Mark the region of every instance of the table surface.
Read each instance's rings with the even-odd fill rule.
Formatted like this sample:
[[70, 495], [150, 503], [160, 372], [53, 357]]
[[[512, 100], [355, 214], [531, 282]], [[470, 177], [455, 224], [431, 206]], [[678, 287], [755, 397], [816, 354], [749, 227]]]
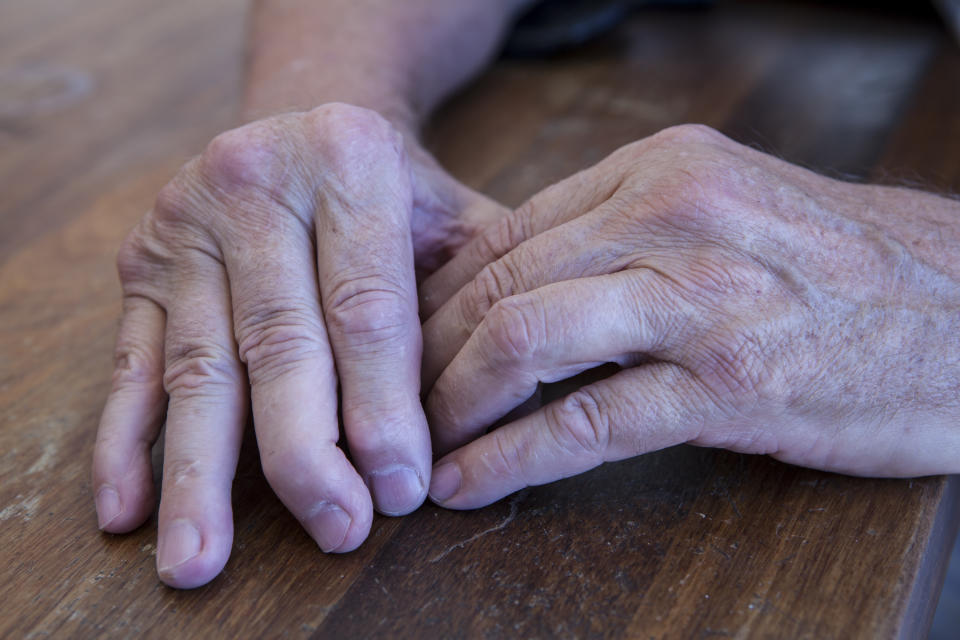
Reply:
[[[205, 588], [184, 593], [161, 586], [155, 575], [155, 519], [126, 537], [98, 533], [87, 475], [96, 425], [108, 389], [119, 300], [113, 257], [119, 241], [179, 165], [234, 120], [240, 90], [245, 3], [235, 0], [6, 0], [0, 14], [0, 636], [196, 636], [585, 637], [915, 637], [928, 626], [958, 519], [958, 483], [941, 477], [906, 480], [857, 479], [795, 468], [770, 459], [681, 446], [597, 469], [583, 476], [522, 492], [480, 511], [451, 513], [429, 505], [403, 519], [377, 517], [367, 543], [343, 557], [323, 555], [268, 489], [250, 442], [245, 444], [235, 486], [236, 539], [233, 555], [222, 576]], [[467, 182], [513, 206], [543, 186], [605, 156], [620, 145], [683, 121], [705, 122], [736, 138], [828, 174], [960, 192], [960, 53], [932, 14], [892, 15], [818, 5], [745, 3], [704, 10], [641, 12], [597, 43], [548, 60], [503, 60], [440, 113], [427, 137], [442, 161]]]

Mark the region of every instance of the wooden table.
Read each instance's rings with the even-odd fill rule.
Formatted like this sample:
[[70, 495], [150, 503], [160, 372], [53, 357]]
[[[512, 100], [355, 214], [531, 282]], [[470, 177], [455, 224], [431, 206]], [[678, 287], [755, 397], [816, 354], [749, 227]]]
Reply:
[[[180, 163], [233, 121], [240, 86], [244, 3], [237, 0], [6, 0], [0, 14], [0, 636], [305, 637], [711, 637], [867, 638], [922, 635], [930, 619], [959, 515], [956, 479], [869, 480], [803, 470], [762, 458], [682, 446], [598, 469], [588, 475], [520, 493], [480, 512], [448, 512], [430, 505], [403, 519], [376, 518], [369, 541], [346, 556], [324, 556], [270, 492], [248, 442], [235, 486], [236, 538], [234, 553], [222, 576], [205, 588], [182, 593], [160, 585], [155, 575], [155, 520], [126, 537], [100, 534], [96, 527], [88, 475], [95, 427], [109, 385], [111, 347], [120, 307], [112, 257], [120, 239]], [[765, 4], [724, 5], [713, 11], [641, 13], [593, 46], [551, 60], [502, 62], [442, 112], [429, 136], [441, 159], [466, 181], [513, 205], [548, 183], [603, 157], [619, 145], [682, 121], [703, 121], [739, 139], [836, 176], [917, 184], [960, 193], [960, 55], [942, 27], [929, 14], [889, 15], [833, 7]]]

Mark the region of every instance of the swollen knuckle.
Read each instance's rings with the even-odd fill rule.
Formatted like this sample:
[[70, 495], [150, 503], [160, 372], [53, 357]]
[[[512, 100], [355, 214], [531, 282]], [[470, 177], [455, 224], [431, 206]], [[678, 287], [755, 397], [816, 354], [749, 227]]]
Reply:
[[537, 307], [529, 300], [529, 296], [505, 298], [494, 304], [485, 316], [483, 323], [486, 330], [482, 335], [486, 337], [489, 344], [485, 345], [484, 351], [492, 356], [495, 361], [521, 364], [534, 362], [543, 346], [544, 335], [542, 315]]
[[559, 402], [552, 405], [551, 420], [547, 421], [551, 428], [552, 434], [559, 446], [564, 450], [573, 454], [591, 456], [601, 461], [610, 441], [610, 427], [607, 413], [599, 401], [588, 388], [582, 388], [570, 394]]
[[219, 190], [228, 193], [261, 191], [271, 194], [279, 193], [288, 186], [295, 155], [295, 151], [281, 122], [260, 121], [219, 134], [208, 145], [200, 159], [200, 169], [204, 178]]
[[168, 355], [168, 360], [163, 379], [165, 389], [168, 394], [181, 396], [208, 395], [220, 393], [229, 394], [236, 386], [240, 373], [232, 355], [217, 346], [196, 344], [180, 346]]
[[335, 287], [325, 301], [325, 315], [328, 327], [339, 335], [370, 343], [406, 337], [411, 319], [415, 313], [409, 300], [413, 296], [405, 296], [398, 287], [377, 276], [373, 276], [345, 281]]

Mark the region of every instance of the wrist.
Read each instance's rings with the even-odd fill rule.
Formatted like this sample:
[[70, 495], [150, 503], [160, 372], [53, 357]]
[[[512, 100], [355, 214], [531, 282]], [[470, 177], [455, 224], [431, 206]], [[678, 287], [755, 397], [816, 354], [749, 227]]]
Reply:
[[241, 118], [245, 123], [284, 113], [299, 111], [308, 111], [320, 105], [331, 103], [344, 103], [376, 112], [389, 122], [408, 139], [418, 140], [422, 118], [410, 101], [405, 98], [401, 91], [387, 89], [382, 83], [379, 87], [365, 86], [356, 83], [325, 80], [318, 81], [316, 76], [294, 68], [275, 70], [269, 74], [269, 79], [262, 80], [252, 72], [244, 94]]

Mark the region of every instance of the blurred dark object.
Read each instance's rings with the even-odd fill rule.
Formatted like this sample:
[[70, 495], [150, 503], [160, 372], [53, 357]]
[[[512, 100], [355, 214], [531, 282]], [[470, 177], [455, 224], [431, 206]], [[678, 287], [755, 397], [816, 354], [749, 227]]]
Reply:
[[942, 15], [958, 44], [960, 44], [960, 0], [935, 0], [935, 5]]
[[520, 19], [506, 44], [505, 53], [510, 56], [526, 57], [547, 55], [580, 45], [612, 29], [632, 10], [642, 6], [660, 6], [703, 7], [713, 5], [714, 0], [547, 0], [536, 5]]
[[[611, 30], [632, 11], [641, 7], [708, 7], [716, 4], [716, 0], [545, 0], [536, 4], [519, 20], [506, 44], [504, 52], [509, 57], [533, 57], [554, 54], [583, 44]], [[846, 0], [842, 2], [814, 2], [813, 4], [856, 6], [868, 6], [881, 10], [935, 16], [931, 3], [937, 9], [956, 41], [960, 45], [960, 0], [934, 0], [930, 2], [907, 2], [903, 0]]]

